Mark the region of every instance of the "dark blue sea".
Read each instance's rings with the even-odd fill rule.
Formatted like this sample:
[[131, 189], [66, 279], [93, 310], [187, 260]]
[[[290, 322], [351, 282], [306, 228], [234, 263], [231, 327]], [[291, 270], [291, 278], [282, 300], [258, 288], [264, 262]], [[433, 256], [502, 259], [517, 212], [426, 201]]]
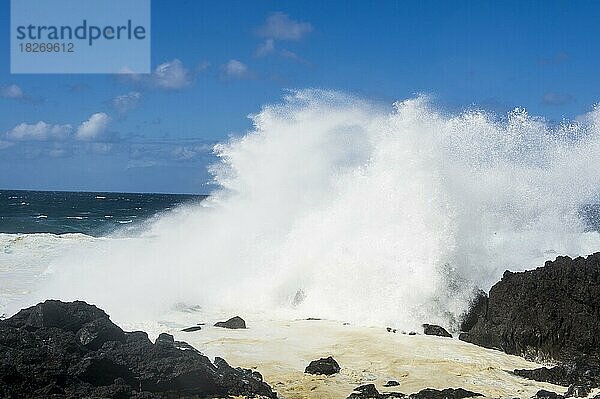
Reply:
[[130, 228], [146, 220], [159, 212], [171, 209], [179, 205], [203, 200], [206, 196], [196, 195], [139, 193], [79, 192], [0, 190], [0, 233], [52, 233], [56, 234], [71, 233], [81, 233], [93, 236], [103, 236], [126, 227]]

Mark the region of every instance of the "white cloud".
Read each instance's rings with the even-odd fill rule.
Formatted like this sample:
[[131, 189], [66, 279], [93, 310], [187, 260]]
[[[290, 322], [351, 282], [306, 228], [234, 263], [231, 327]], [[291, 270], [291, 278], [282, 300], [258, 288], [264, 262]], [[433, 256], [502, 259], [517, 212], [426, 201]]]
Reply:
[[0, 96], [5, 98], [14, 99], [22, 99], [26, 96], [22, 90], [19, 86], [13, 84], [11, 85], [0, 88]]
[[154, 71], [149, 75], [135, 74], [123, 69], [119, 77], [123, 81], [144, 86], [166, 90], [179, 90], [191, 86], [193, 82], [193, 75], [183, 64], [178, 58], [173, 60], [163, 63], [156, 67]]
[[257, 29], [257, 33], [261, 36], [272, 39], [281, 40], [300, 40], [305, 35], [311, 32], [313, 28], [311, 24], [306, 22], [300, 22], [290, 19], [287, 14], [280, 12], [275, 12], [268, 17], [264, 25]]
[[112, 106], [120, 113], [125, 113], [133, 109], [137, 108], [137, 107], [142, 96], [142, 94], [138, 92], [129, 92], [129, 93], [117, 96], [118, 97], [113, 98], [112, 102]]
[[64, 141], [69, 139], [86, 140], [93, 140], [101, 137], [105, 132], [111, 119], [106, 113], [95, 113], [87, 120], [81, 123], [76, 130], [69, 124], [51, 124], [41, 121], [33, 124], [21, 123], [5, 133], [4, 138], [5, 141], [0, 140], [1, 147], [6, 149], [9, 143], [27, 141]]
[[184, 88], [192, 84], [192, 80], [189, 71], [185, 68], [180, 60], [176, 59], [162, 64], [157, 67], [151, 76], [152, 83], [158, 87], [169, 90], [175, 90]]
[[261, 57], [266, 55], [274, 51], [275, 47], [273, 39], [266, 39], [264, 43], [260, 44], [256, 51], [255, 50], [255, 54], [257, 57]]
[[13, 141], [27, 141], [62, 140], [67, 139], [73, 130], [72, 126], [67, 124], [63, 125], [55, 125], [40, 121], [34, 124], [21, 123], [6, 133], [6, 139]]
[[83, 140], [92, 140], [100, 138], [107, 128], [110, 121], [110, 117], [104, 113], [95, 113], [86, 121], [85, 121], [79, 126], [75, 135], [76, 139]]
[[222, 77], [229, 79], [241, 79], [250, 78], [253, 76], [247, 65], [237, 60], [233, 59], [222, 66]]
[[[264, 25], [257, 29], [258, 35], [265, 37], [265, 41], [258, 46], [255, 52], [255, 56], [260, 57], [265, 56], [275, 51], [276, 40], [299, 40], [304, 36], [312, 31], [314, 27], [309, 23], [292, 20], [286, 13], [276, 12], [268, 16]], [[283, 57], [291, 59], [302, 64], [310, 66], [310, 62], [307, 61], [293, 52], [283, 48], [280, 53]]]

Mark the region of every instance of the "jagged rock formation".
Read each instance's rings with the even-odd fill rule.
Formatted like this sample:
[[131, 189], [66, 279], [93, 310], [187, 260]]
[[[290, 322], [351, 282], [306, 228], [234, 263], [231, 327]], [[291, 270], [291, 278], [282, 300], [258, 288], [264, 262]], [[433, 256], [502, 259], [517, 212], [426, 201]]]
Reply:
[[466, 316], [462, 326], [472, 328], [458, 336], [462, 340], [489, 348], [499, 349], [509, 353], [537, 359], [571, 360], [585, 355], [589, 358], [598, 358], [600, 354], [600, 252], [584, 258], [559, 257], [534, 270], [517, 273], [505, 272], [501, 280], [491, 288], [488, 299], [479, 298]]
[[255, 397], [277, 398], [258, 372], [229, 366], [225, 360], [217, 358], [214, 363], [186, 343], [175, 341], [170, 334], [161, 334], [153, 344], [144, 332], [125, 332], [110, 321], [109, 316], [99, 308], [80, 301], [68, 303], [50, 300], [21, 311], [9, 319], [0, 320], [0, 397], [9, 399], [51, 397], [56, 399], [89, 397], [150, 399], [171, 397], [196, 398], [235, 395]]

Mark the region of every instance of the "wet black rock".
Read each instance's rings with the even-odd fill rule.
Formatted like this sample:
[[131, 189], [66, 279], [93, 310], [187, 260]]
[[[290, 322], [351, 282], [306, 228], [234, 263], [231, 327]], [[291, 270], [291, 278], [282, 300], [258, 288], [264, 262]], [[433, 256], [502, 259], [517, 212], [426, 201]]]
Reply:
[[469, 311], [465, 313], [462, 317], [460, 326], [460, 330], [465, 332], [471, 330], [473, 327], [481, 317], [485, 317], [487, 311], [487, 307], [488, 299], [487, 294], [481, 290], [477, 290], [474, 295], [470, 302]]
[[484, 396], [480, 394], [460, 388], [455, 389], [453, 388], [448, 388], [442, 390], [430, 389], [426, 389], [422, 390], [418, 393], [409, 395], [409, 399], [459, 399], [475, 397]]
[[193, 326], [182, 329], [181, 331], [186, 332], [193, 332], [202, 330], [202, 327], [198, 325], [199, 326]]
[[108, 318], [102, 318], [86, 323], [77, 331], [76, 336], [81, 344], [87, 348], [93, 350], [98, 350], [106, 341], [115, 341], [124, 342], [126, 338], [125, 334], [122, 329], [112, 323]]
[[168, 334], [161, 334], [153, 345], [145, 332], [124, 332], [111, 322], [107, 314], [94, 306], [81, 302], [46, 301], [33, 307], [22, 310], [13, 317], [0, 321], [0, 398], [28, 398], [51, 397], [57, 399], [89, 397], [149, 399], [171, 397], [221, 397], [231, 395], [258, 396], [276, 398], [275, 394], [257, 372], [229, 366], [225, 361], [212, 362], [189, 345], [176, 341]]
[[30, 331], [34, 331], [40, 328], [49, 328], [54, 327], [59, 328], [64, 331], [76, 332], [81, 329], [84, 324], [101, 319], [108, 319], [109, 317], [104, 311], [94, 306], [82, 301], [76, 301], [67, 303], [59, 301], [49, 300], [35, 306], [22, 310], [10, 318], [3, 321], [3, 326], [9, 326], [26, 329]]
[[177, 348], [183, 350], [188, 350], [195, 351], [199, 353], [200, 353], [197, 349], [193, 347], [189, 344], [185, 342], [181, 341], [174, 341], [173, 345]]
[[532, 399], [564, 399], [564, 396], [561, 395], [550, 391], [544, 390], [539, 390], [533, 397], [532, 395]]
[[568, 362], [552, 367], [543, 367], [531, 370], [523, 369], [514, 370], [514, 374], [522, 377], [541, 382], [545, 382], [564, 386], [569, 388], [565, 394], [565, 397], [581, 397], [577, 395], [587, 396], [592, 389], [600, 387], [600, 366], [595, 359], [581, 358], [576, 360]]
[[224, 322], [218, 322], [213, 326], [218, 327], [232, 329], [247, 329], [246, 324], [244, 320], [240, 317], [236, 316], [231, 318]]
[[[351, 394], [349, 398], [350, 398], [357, 397], [355, 398], [364, 397], [375, 397], [379, 395], [380, 395], [376, 388], [374, 384], [366, 384], [355, 388], [353, 393]], [[353, 394], [358, 393], [358, 396]]]
[[413, 394], [407, 395], [398, 392], [384, 393], [380, 393], [376, 388], [374, 384], [367, 384], [355, 388], [354, 391], [347, 399], [424, 399], [459, 399], [483, 396], [483, 395], [460, 388], [456, 389], [450, 388], [439, 390], [428, 388]]
[[444, 337], [452, 338], [452, 335], [446, 331], [443, 327], [436, 325], [427, 324], [423, 324], [423, 331], [425, 335], [430, 335]]
[[570, 397], [586, 397], [590, 394], [591, 390], [591, 388], [587, 385], [571, 384], [573, 385], [570, 385], [565, 394], [565, 397], [569, 398]]
[[543, 267], [520, 273], [505, 272], [501, 280], [491, 288], [487, 301], [480, 299], [464, 319], [463, 325], [467, 327], [474, 324], [467, 332], [460, 335], [459, 339], [485, 347], [499, 349], [509, 353], [537, 359], [553, 359], [561, 361], [571, 360], [584, 354], [593, 357], [600, 357], [600, 252], [584, 258], [557, 257], [555, 261], [547, 261]]
[[376, 388], [374, 384], [367, 384], [355, 388], [353, 392], [349, 395], [347, 399], [401, 399], [405, 399], [408, 397], [401, 393], [380, 393]]
[[305, 372], [309, 374], [332, 375], [338, 373], [341, 369], [338, 363], [330, 356], [326, 358], [322, 358], [318, 360], [311, 361], [309, 365], [306, 367]]
[[399, 382], [394, 380], [390, 380], [383, 385], [384, 387], [388, 387], [399, 386], [400, 384]]
[[174, 337], [170, 334], [165, 333], [161, 333], [156, 339], [155, 341], [155, 345], [169, 347], [174, 347]]

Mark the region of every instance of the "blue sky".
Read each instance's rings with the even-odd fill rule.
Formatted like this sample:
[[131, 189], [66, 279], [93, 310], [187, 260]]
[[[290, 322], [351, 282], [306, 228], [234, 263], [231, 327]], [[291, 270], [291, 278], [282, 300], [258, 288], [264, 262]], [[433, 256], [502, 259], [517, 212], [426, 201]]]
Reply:
[[[113, 191], [182, 192], [208, 193], [206, 164], [211, 161], [209, 146], [232, 135], [241, 134], [250, 127], [247, 115], [258, 111], [263, 104], [279, 101], [285, 89], [312, 87], [342, 90], [389, 103], [421, 93], [429, 93], [440, 107], [453, 111], [474, 105], [501, 114], [519, 105], [554, 122], [587, 112], [599, 99], [597, 76], [600, 66], [598, 46], [600, 3], [591, 1], [461, 1], [457, 2], [411, 1], [232, 1], [152, 0], [152, 74], [135, 79], [110, 75], [11, 75], [9, 59], [9, 1], [0, 4], [0, 162], [0, 188]], [[73, 140], [78, 136], [98, 137], [102, 132], [102, 140]]]

